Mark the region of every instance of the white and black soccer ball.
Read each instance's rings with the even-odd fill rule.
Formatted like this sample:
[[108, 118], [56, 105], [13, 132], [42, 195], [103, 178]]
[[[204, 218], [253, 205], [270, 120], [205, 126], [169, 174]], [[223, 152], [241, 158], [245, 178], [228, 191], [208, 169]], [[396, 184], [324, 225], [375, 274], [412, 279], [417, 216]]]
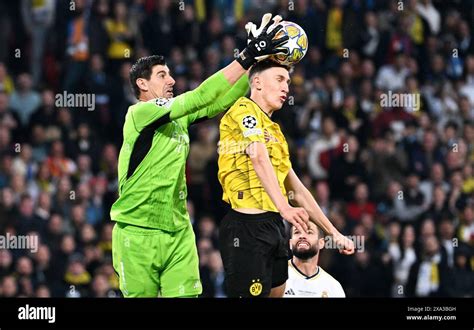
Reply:
[[257, 124], [257, 119], [254, 117], [249, 115], [249, 116], [244, 117], [242, 121], [243, 126], [249, 129], [250, 129], [254, 128]]

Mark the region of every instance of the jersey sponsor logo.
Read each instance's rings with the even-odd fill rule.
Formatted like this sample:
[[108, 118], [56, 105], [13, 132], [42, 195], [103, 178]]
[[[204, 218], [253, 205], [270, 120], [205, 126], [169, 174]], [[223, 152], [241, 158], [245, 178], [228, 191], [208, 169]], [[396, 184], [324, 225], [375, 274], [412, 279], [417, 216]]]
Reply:
[[253, 129], [257, 124], [257, 120], [254, 116], [248, 115], [249, 116], [245, 116], [242, 121], [243, 126], [249, 129]]
[[244, 137], [247, 137], [255, 135], [262, 135], [262, 130], [260, 129], [249, 129], [243, 132]]
[[263, 287], [259, 279], [255, 279], [257, 280], [252, 280], [252, 283], [249, 289], [251, 295], [256, 296], [260, 295], [262, 291]]
[[[179, 153], [183, 150], [186, 150], [182, 148], [185, 147], [189, 145], [190, 140], [188, 135], [183, 133], [179, 130], [176, 127], [175, 130], [172, 135], [172, 140], [176, 142], [177, 142], [177, 144], [175, 150], [175, 151]], [[172, 122], [175, 123], [175, 126], [179, 126], [178, 125], [176, 122]]]
[[269, 141], [278, 143], [279, 141], [278, 139], [269, 133], [267, 129], [264, 129], [264, 138], [266, 143], [271, 142]]

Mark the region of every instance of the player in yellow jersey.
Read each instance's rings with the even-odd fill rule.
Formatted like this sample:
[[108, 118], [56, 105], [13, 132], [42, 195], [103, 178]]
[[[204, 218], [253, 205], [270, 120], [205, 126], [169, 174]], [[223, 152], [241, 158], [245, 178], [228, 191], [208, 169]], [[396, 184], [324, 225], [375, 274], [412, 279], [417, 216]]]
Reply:
[[[282, 297], [288, 275], [288, 240], [282, 218], [292, 224], [300, 231], [306, 231], [308, 219], [313, 221], [338, 243], [341, 253], [351, 254], [355, 251], [353, 242], [339, 233], [323, 213], [312, 195], [301, 182], [292, 169], [287, 142], [278, 124], [272, 121], [271, 117], [274, 111], [281, 109], [288, 95], [290, 79], [288, 68], [269, 60], [263, 60], [252, 67], [249, 73], [251, 88], [250, 98], [242, 97], [229, 109], [220, 122], [219, 165], [218, 177], [224, 191], [223, 198], [232, 208], [220, 224], [220, 249], [225, 271], [225, 286], [230, 297]], [[288, 191], [291, 191], [291, 206], [288, 200]]]

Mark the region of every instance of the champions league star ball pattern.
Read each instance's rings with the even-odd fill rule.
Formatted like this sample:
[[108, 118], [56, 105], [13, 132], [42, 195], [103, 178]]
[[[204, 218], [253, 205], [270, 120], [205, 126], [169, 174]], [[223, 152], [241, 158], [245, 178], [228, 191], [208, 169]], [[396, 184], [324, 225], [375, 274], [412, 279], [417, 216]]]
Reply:
[[271, 59], [282, 65], [291, 66], [299, 62], [305, 55], [308, 49], [308, 38], [306, 33], [300, 26], [295, 23], [287, 21], [282, 21], [280, 24], [284, 27], [275, 35], [274, 39], [282, 37], [286, 35], [290, 38], [280, 47], [288, 49], [288, 54], [280, 54], [271, 56]]
[[254, 128], [257, 124], [257, 121], [255, 117], [249, 115], [249, 116], [244, 117], [242, 121], [243, 126], [249, 129], [250, 129]]

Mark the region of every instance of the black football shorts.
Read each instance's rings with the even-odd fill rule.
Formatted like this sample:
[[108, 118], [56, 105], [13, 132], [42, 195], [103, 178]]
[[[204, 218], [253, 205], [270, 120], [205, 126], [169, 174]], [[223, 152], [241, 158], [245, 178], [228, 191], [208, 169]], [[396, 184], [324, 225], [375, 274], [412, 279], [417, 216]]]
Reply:
[[277, 287], [285, 283], [288, 277], [288, 239], [285, 233], [285, 228], [282, 218], [278, 213], [270, 212], [259, 214], [245, 214], [231, 209], [221, 222], [220, 229], [220, 250], [225, 272], [225, 286], [228, 297], [265, 297], [269, 295], [271, 288]]

